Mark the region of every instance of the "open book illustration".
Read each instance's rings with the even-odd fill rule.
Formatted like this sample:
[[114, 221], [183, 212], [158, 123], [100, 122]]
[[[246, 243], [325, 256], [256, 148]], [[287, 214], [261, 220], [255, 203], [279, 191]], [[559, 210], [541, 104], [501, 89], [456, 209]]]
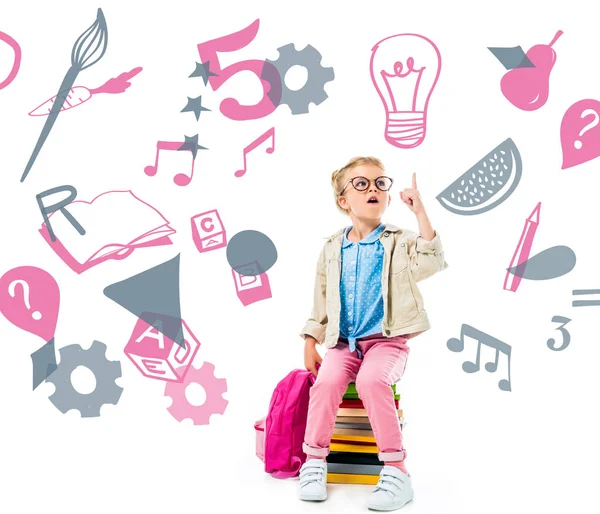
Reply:
[[125, 259], [137, 248], [158, 246], [173, 244], [169, 236], [176, 232], [159, 211], [133, 194], [131, 190], [103, 192], [90, 202], [76, 200], [64, 207], [84, 228], [85, 234], [81, 235], [60, 211], [53, 212], [48, 218], [56, 237], [56, 242], [51, 240], [47, 226], [43, 222], [40, 232], [48, 244], [69, 267], [78, 274], [109, 259]]

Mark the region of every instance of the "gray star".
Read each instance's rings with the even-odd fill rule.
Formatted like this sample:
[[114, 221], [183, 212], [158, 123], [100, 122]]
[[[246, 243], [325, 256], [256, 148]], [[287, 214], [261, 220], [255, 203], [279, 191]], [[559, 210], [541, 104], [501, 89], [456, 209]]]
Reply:
[[202, 146], [198, 144], [198, 134], [191, 137], [185, 136], [185, 142], [180, 146], [179, 151], [183, 151], [190, 150], [195, 160], [197, 153], [198, 149], [202, 149], [206, 150], [207, 148]]
[[197, 120], [199, 119], [201, 111], [210, 111], [210, 109], [206, 108], [201, 105], [201, 101], [202, 95], [196, 98], [192, 98], [188, 97], [188, 104], [179, 112], [194, 112]]
[[210, 61], [206, 61], [205, 63], [196, 63], [196, 68], [188, 78], [195, 77], [202, 77], [204, 81], [205, 85], [207, 85], [210, 76], [217, 76], [219, 75], [210, 71]]

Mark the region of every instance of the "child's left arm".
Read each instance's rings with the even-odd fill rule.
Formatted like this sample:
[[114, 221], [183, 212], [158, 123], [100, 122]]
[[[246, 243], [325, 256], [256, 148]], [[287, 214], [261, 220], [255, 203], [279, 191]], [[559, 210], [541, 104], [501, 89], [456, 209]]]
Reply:
[[419, 194], [416, 183], [416, 174], [413, 172], [412, 183], [412, 188], [407, 188], [400, 192], [401, 199], [416, 216], [419, 228], [419, 235], [409, 241], [408, 246], [408, 250], [410, 262], [410, 268], [414, 278], [417, 282], [447, 268], [448, 265], [444, 257], [444, 253], [439, 234], [433, 229]]

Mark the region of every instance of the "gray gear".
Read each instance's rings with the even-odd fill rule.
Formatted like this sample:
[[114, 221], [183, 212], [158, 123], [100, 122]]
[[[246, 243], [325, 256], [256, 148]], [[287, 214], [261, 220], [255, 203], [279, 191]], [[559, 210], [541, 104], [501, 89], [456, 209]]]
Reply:
[[[277, 49], [280, 55], [278, 59], [274, 61], [268, 59], [264, 60], [273, 65], [279, 73], [281, 81], [281, 95], [279, 99], [278, 88], [272, 88], [267, 94], [275, 106], [285, 104], [289, 106], [293, 115], [308, 113], [311, 101], [317, 106], [329, 97], [324, 89], [324, 85], [335, 78], [333, 67], [325, 68], [320, 64], [322, 56], [314, 47], [309, 44], [301, 51], [296, 50], [292, 42]], [[285, 75], [289, 69], [296, 65], [305, 66], [308, 73], [306, 84], [300, 89], [295, 91], [288, 88], [285, 83]], [[263, 79], [267, 80], [273, 77], [267, 77], [269, 66], [264, 66], [263, 71]]]
[[[95, 340], [90, 348], [86, 350], [76, 343], [59, 349], [61, 358], [57, 369], [45, 380], [54, 384], [56, 389], [53, 395], [48, 397], [57, 409], [64, 413], [72, 409], [80, 410], [81, 417], [99, 417], [101, 406], [108, 403], [116, 405], [120, 399], [123, 389], [114, 382], [122, 375], [121, 365], [120, 361], [109, 361], [106, 357], [106, 344]], [[71, 380], [71, 374], [79, 366], [85, 366], [93, 372], [96, 380], [96, 387], [94, 391], [88, 394], [81, 394], [74, 389]]]

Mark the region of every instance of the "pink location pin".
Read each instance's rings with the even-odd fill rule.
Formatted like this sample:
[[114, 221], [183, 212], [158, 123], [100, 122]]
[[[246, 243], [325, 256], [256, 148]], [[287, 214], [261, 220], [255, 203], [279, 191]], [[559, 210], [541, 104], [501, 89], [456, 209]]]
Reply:
[[47, 343], [54, 337], [56, 327], [60, 300], [60, 294], [58, 285], [54, 278], [47, 272], [39, 268], [30, 266], [21, 266], [7, 271], [0, 279], [0, 311], [11, 323], [24, 330], [39, 336]]
[[562, 169], [570, 168], [588, 161], [600, 156], [600, 102], [592, 99], [587, 99], [576, 102], [568, 109], [562, 119], [560, 131], [560, 135], [563, 157]]

